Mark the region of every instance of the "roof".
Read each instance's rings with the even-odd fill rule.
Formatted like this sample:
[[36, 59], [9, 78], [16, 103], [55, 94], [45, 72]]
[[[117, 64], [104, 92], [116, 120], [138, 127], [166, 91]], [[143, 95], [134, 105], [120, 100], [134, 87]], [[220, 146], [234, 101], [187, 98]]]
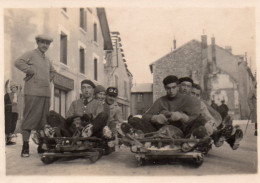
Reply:
[[104, 50], [113, 50], [113, 49], [110, 33], [109, 27], [106, 15], [105, 9], [103, 8], [97, 8], [97, 12], [100, 23], [101, 28], [103, 37], [104, 39]]
[[153, 92], [153, 84], [151, 83], [137, 83], [139, 84], [134, 84], [131, 90], [131, 93], [144, 92]]
[[176, 49], [168, 53], [160, 58], [153, 62], [149, 65], [151, 73], [153, 73], [153, 65], [157, 62], [162, 61], [160, 60], [167, 56], [176, 52], [181, 48], [193, 42], [194, 42], [200, 43], [200, 41], [193, 39], [190, 41], [189, 41]]

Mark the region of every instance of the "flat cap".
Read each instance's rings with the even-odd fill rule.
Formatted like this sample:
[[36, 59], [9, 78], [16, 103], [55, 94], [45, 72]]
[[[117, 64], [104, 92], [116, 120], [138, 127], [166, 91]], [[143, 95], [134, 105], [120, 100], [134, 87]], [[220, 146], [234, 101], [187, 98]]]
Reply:
[[41, 40], [45, 40], [51, 42], [54, 40], [49, 36], [45, 34], [41, 34], [39, 35], [38, 35], [35, 37], [36, 41]]
[[179, 83], [181, 83], [185, 81], [189, 82], [193, 84], [193, 80], [189, 77], [181, 77], [183, 78], [179, 78]]

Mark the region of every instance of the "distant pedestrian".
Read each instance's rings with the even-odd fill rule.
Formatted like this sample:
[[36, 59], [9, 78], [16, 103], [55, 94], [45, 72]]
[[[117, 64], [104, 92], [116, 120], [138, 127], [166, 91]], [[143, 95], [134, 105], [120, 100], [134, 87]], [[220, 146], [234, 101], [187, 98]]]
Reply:
[[217, 111], [218, 111], [218, 106], [213, 99], [211, 102], [211, 107]]
[[46, 35], [40, 35], [35, 37], [38, 48], [27, 52], [20, 57], [15, 61], [15, 66], [20, 70], [26, 74], [25, 80], [24, 93], [24, 105], [25, 103], [24, 112], [24, 120], [21, 125], [23, 141], [23, 145], [21, 155], [23, 157], [29, 157], [29, 141], [31, 130], [43, 130], [46, 123], [46, 117], [49, 111], [50, 103], [50, 83], [54, 76], [55, 70], [50, 61], [48, 57], [45, 56], [45, 53], [48, 49], [53, 39]]
[[17, 143], [13, 142], [12, 141], [12, 136], [15, 130], [17, 122], [18, 116], [18, 111], [17, 106], [18, 100], [17, 93], [18, 89], [18, 85], [11, 81], [9, 81], [10, 87], [11, 92], [4, 95], [5, 113], [5, 129], [6, 145], [14, 145]]
[[248, 97], [248, 104], [250, 111], [250, 118], [253, 124], [254, 122], [255, 124], [255, 131], [254, 135], [257, 136], [257, 107], [256, 103], [257, 99], [256, 100], [257, 96], [256, 95], [257, 91], [256, 93], [257, 86], [256, 82], [255, 82], [251, 91], [249, 92]]
[[223, 121], [225, 120], [225, 119], [228, 115], [229, 108], [228, 107], [225, 103], [225, 100], [223, 100], [225, 99], [221, 100], [221, 104], [218, 108], [218, 112], [219, 112], [221, 116]]

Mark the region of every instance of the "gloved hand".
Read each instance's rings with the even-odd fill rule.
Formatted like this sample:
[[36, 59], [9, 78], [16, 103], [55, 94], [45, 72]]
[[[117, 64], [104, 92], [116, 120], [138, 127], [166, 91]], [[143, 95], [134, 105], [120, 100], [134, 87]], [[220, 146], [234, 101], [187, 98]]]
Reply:
[[167, 119], [163, 114], [158, 114], [160, 115], [154, 115], [151, 119], [152, 122], [155, 123], [162, 124], [166, 124], [168, 120]]
[[185, 114], [181, 112], [171, 112], [171, 117], [169, 118], [173, 121], [179, 121], [179, 120], [183, 122], [187, 122], [189, 119], [189, 117]]

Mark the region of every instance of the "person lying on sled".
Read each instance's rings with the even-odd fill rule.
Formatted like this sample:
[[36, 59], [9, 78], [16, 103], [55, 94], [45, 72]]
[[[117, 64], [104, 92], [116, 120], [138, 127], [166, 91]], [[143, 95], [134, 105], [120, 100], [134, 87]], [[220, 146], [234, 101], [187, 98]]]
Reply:
[[[230, 145], [233, 150], [235, 150], [239, 147], [239, 143], [243, 137], [243, 133], [241, 129], [237, 126], [233, 127], [232, 124], [232, 119], [230, 116], [226, 117], [223, 121], [219, 113], [214, 109], [205, 101], [201, 99], [201, 87], [197, 84], [193, 83], [192, 79], [188, 77], [184, 77], [179, 79], [180, 83], [179, 84], [179, 92], [188, 95], [194, 96], [198, 98], [201, 102], [201, 109], [200, 107], [201, 115], [205, 121], [204, 120], [205, 125], [208, 135], [213, 137], [214, 143], [216, 147], [220, 147], [224, 142], [226, 139], [226, 142]], [[203, 122], [203, 120], [200, 121]]]
[[128, 124], [122, 124], [121, 127], [122, 132], [127, 133], [134, 131], [141, 131], [144, 133], [148, 133], [155, 132], [167, 125], [174, 126], [170, 128], [174, 133], [175, 129], [178, 134], [180, 129], [183, 134], [182, 137], [188, 138], [193, 135], [193, 131], [198, 131], [202, 133], [196, 138], [203, 138], [207, 136], [206, 131], [204, 125], [196, 126], [196, 127], [192, 124], [197, 124], [196, 121], [200, 120], [200, 102], [197, 98], [193, 97], [183, 94], [179, 93], [178, 85], [179, 81], [177, 77], [173, 75], [168, 75], [163, 81], [164, 88], [166, 92], [166, 95], [159, 98], [154, 103], [142, 117], [141, 119], [134, 117], [128, 120]]

